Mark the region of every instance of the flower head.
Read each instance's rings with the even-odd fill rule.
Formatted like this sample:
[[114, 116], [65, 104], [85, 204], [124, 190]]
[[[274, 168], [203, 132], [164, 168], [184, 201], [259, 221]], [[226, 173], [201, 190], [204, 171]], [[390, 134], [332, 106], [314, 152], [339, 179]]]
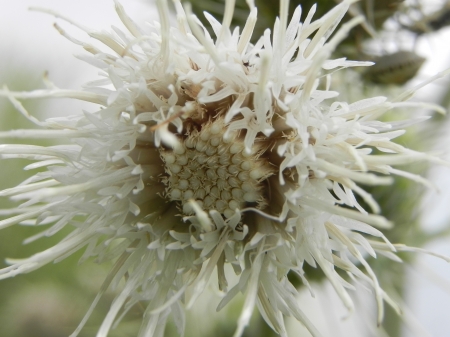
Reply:
[[[73, 38], [56, 25], [63, 35], [90, 52], [83, 59], [99, 69], [103, 78], [88, 85], [81, 92], [54, 88], [26, 93], [1, 91], [22, 113], [32, 119], [20, 103], [20, 99], [51, 97], [68, 97], [100, 104], [101, 110], [39, 122], [46, 130], [19, 130], [2, 133], [3, 138], [28, 136], [71, 139], [71, 144], [47, 147], [28, 145], [1, 145], [1, 158], [25, 158], [36, 160], [27, 168], [46, 167], [46, 171], [38, 173], [18, 186], [0, 193], [23, 202], [13, 217], [0, 221], [0, 228], [26, 222], [50, 225], [40, 236], [51, 235], [66, 227], [73, 227], [71, 234], [53, 247], [23, 260], [11, 260], [11, 266], [0, 271], [1, 279], [36, 269], [50, 262], [60, 260], [77, 250], [86, 249], [82, 259], [96, 257], [99, 262], [113, 260], [115, 264], [86, 317], [72, 336], [79, 332], [105, 289], [127, 279], [98, 331], [97, 337], [106, 336], [122, 310], [126, 311], [141, 300], [147, 303], [139, 336], [162, 336], [166, 320], [172, 314], [180, 332], [184, 330], [184, 306], [189, 307], [202, 292], [213, 273], [217, 271], [219, 288], [225, 293], [218, 310], [225, 306], [237, 293], [244, 292], [247, 298], [234, 336], [240, 336], [256, 304], [268, 324], [283, 337], [286, 333], [282, 315], [292, 315], [303, 323], [313, 335], [320, 335], [294, 299], [297, 291], [287, 277], [288, 272], [296, 273], [308, 287], [305, 264], [321, 268], [350, 312], [354, 306], [347, 289], [352, 287], [350, 280], [372, 287], [378, 302], [378, 320], [383, 316], [383, 299], [395, 306], [380, 286], [364, 256], [379, 253], [394, 258], [393, 252], [406, 247], [392, 245], [377, 228], [388, 228], [391, 224], [379, 214], [377, 202], [358, 185], [389, 184], [391, 173], [421, 179], [391, 166], [435, 158], [404, 148], [392, 141], [409, 122], [391, 123], [377, 120], [385, 112], [402, 105], [411, 92], [390, 101], [383, 97], [368, 98], [351, 104], [338, 100], [339, 93], [329, 89], [331, 74], [342, 68], [372, 64], [330, 58], [333, 50], [359, 20], [355, 19], [334, 31], [352, 1], [344, 1], [323, 17], [313, 22], [314, 7], [300, 23], [301, 7], [287, 24], [288, 0], [280, 0], [280, 18], [276, 20], [272, 34], [269, 28], [255, 44], [249, 43], [257, 18], [257, 8], [250, 2], [250, 14], [242, 30], [229, 28], [235, 2], [227, 1], [223, 23], [205, 14], [215, 34], [213, 38], [196, 18], [176, 0], [177, 27], [170, 27], [166, 0], [157, 0], [161, 23], [152, 23], [148, 31], [136, 25], [116, 1], [116, 10], [128, 31], [95, 32], [80, 26], [92, 38], [104, 44], [105, 50]], [[225, 265], [231, 265], [239, 281], [228, 290]], [[371, 214], [359, 204], [356, 193], [370, 209]], [[347, 272], [350, 279], [344, 278], [339, 270]], [[374, 148], [387, 154], [374, 155]]]

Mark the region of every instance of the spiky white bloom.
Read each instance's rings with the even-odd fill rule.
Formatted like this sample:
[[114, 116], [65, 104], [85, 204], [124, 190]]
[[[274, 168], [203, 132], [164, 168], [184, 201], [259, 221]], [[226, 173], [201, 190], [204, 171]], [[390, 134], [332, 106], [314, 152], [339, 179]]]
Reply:
[[[170, 27], [166, 0], [157, 0], [161, 23], [152, 23], [149, 32], [137, 26], [116, 1], [116, 10], [128, 31], [96, 32], [76, 25], [108, 48], [105, 52], [87, 42], [78, 41], [56, 26], [62, 34], [92, 54], [83, 59], [101, 70], [103, 79], [90, 83], [83, 91], [71, 91], [54, 88], [30, 92], [0, 91], [24, 114], [46, 130], [17, 130], [1, 133], [1, 137], [71, 138], [71, 145], [44, 147], [29, 145], [1, 145], [1, 158], [26, 158], [37, 161], [25, 168], [47, 168], [16, 187], [2, 191], [0, 195], [26, 201], [13, 211], [16, 215], [0, 222], [0, 228], [22, 223], [51, 226], [28, 241], [56, 233], [66, 226], [74, 228], [71, 234], [53, 247], [23, 260], [8, 260], [12, 265], [0, 271], [0, 279], [34, 270], [50, 262], [61, 260], [78, 250], [85, 249], [82, 260], [95, 256], [98, 262], [113, 260], [115, 264], [88, 313], [72, 336], [78, 334], [105, 290], [126, 280], [98, 331], [97, 337], [105, 337], [113, 324], [137, 302], [148, 302], [139, 336], [162, 336], [167, 319], [171, 313], [181, 335], [184, 328], [184, 307], [190, 307], [206, 286], [212, 274], [217, 270], [219, 287], [224, 293], [219, 310], [241, 291], [246, 297], [235, 335], [240, 337], [256, 304], [269, 326], [282, 336], [286, 336], [283, 315], [291, 315], [303, 323], [315, 337], [320, 335], [295, 300], [297, 291], [287, 278], [288, 272], [296, 273], [308, 287], [304, 264], [320, 267], [350, 312], [354, 308], [347, 289], [353, 288], [349, 280], [371, 287], [378, 302], [378, 321], [383, 317], [383, 300], [395, 305], [381, 288], [364, 255], [378, 253], [397, 260], [395, 251], [409, 248], [391, 244], [377, 228], [388, 228], [391, 224], [379, 214], [377, 202], [357, 184], [373, 185], [388, 184], [390, 174], [403, 175], [422, 182], [420, 178], [391, 166], [434, 159], [391, 142], [411, 121], [390, 123], [377, 120], [387, 111], [402, 106], [413, 90], [389, 102], [385, 97], [374, 97], [349, 104], [338, 100], [338, 92], [329, 90], [329, 78], [339, 68], [371, 65], [342, 59], [329, 60], [331, 53], [358, 19], [350, 21], [330, 38], [352, 1], [345, 1], [320, 19], [313, 21], [314, 7], [300, 24], [301, 7], [295, 10], [292, 20], [287, 24], [288, 0], [281, 0], [280, 18], [276, 20], [272, 35], [268, 29], [255, 45], [250, 42], [258, 11], [250, 1], [251, 11], [244, 28], [229, 30], [235, 2], [227, 1], [223, 24], [206, 14], [216, 37], [211, 37], [205, 28], [175, 0], [178, 27]], [[100, 104], [102, 109], [81, 115], [38, 122], [25, 111], [19, 100], [44, 97], [68, 97]], [[224, 267], [231, 264], [240, 281], [228, 290]], [[360, 196], [371, 209], [372, 215], [359, 205], [354, 193]], [[347, 271], [349, 279], [345, 279], [337, 270]], [[388, 154], [372, 155], [374, 148]], [[72, 23], [69, 19], [47, 11]]]

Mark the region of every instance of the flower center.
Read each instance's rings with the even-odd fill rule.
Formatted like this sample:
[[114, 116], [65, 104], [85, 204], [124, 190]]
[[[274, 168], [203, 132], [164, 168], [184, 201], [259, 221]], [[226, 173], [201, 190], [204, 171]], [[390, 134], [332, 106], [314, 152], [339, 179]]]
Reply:
[[194, 200], [204, 211], [215, 210], [221, 213], [227, 219], [234, 214], [236, 209], [240, 209], [251, 206], [260, 209], [265, 208], [264, 185], [263, 180], [272, 175], [274, 170], [265, 158], [260, 155], [264, 152], [264, 144], [256, 142], [251, 152], [247, 153], [242, 139], [238, 137], [223, 138], [226, 128], [222, 119], [218, 119], [202, 126], [201, 130], [195, 129], [188, 131], [186, 137], [181, 140], [181, 146], [173, 150], [160, 149], [161, 157], [165, 165], [167, 176], [163, 178], [163, 182], [166, 186], [166, 197], [172, 201], [180, 201], [183, 215], [193, 215], [194, 211], [189, 201]]

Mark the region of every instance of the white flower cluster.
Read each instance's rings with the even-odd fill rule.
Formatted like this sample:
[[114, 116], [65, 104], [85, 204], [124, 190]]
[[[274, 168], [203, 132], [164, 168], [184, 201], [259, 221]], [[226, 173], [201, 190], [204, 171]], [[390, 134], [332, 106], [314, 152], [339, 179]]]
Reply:
[[[235, 3], [227, 0], [223, 23], [205, 14], [215, 34], [214, 39], [196, 17], [185, 11], [178, 0], [174, 0], [178, 26], [170, 28], [167, 0], [157, 0], [161, 23], [152, 23], [148, 31], [136, 25], [116, 1], [116, 10], [128, 31], [97, 32], [78, 26], [109, 49], [102, 50], [87, 42], [78, 41], [56, 26], [63, 35], [89, 52], [83, 60], [100, 69], [103, 79], [89, 83], [82, 92], [53, 88], [29, 92], [0, 91], [23, 114], [45, 128], [37, 130], [15, 130], [2, 133], [2, 137], [24, 137], [71, 138], [71, 144], [47, 147], [28, 145], [0, 145], [0, 158], [27, 158], [35, 161], [28, 169], [47, 168], [16, 187], [2, 191], [0, 195], [24, 201], [10, 218], [0, 221], [0, 228], [23, 223], [50, 226], [27, 241], [51, 235], [68, 226], [73, 228], [71, 234], [53, 247], [23, 260], [10, 260], [11, 266], [0, 271], [1, 279], [32, 271], [48, 263], [61, 260], [76, 251], [85, 249], [82, 261], [93, 256], [100, 262], [112, 260], [115, 264], [83, 321], [72, 336], [79, 333], [104, 291], [126, 280], [98, 332], [97, 337], [105, 337], [114, 323], [139, 301], [147, 303], [139, 336], [162, 336], [167, 320], [171, 313], [181, 335], [184, 328], [184, 312], [203, 291], [216, 269], [220, 288], [224, 293], [219, 309], [241, 292], [247, 294], [235, 336], [240, 337], [256, 304], [269, 325], [282, 336], [287, 336], [282, 315], [292, 315], [304, 324], [314, 336], [320, 335], [295, 300], [297, 291], [286, 275], [295, 272], [308, 287], [305, 263], [322, 270], [348, 309], [354, 309], [347, 289], [353, 289], [352, 282], [359, 282], [373, 289], [378, 302], [378, 321], [383, 317], [383, 300], [396, 307], [381, 287], [364, 256], [380, 254], [395, 259], [397, 250], [410, 248], [391, 244], [377, 228], [388, 228], [391, 224], [379, 214], [377, 202], [357, 184], [373, 185], [388, 184], [390, 174], [403, 175], [421, 182], [420, 178], [390, 166], [425, 160], [437, 160], [392, 142], [412, 121], [389, 123], [378, 118], [391, 109], [404, 105], [412, 91], [390, 102], [384, 97], [369, 98], [351, 104], [337, 100], [339, 93], [329, 89], [331, 74], [342, 68], [372, 64], [343, 59], [329, 60], [331, 53], [359, 19], [352, 20], [335, 33], [336, 28], [352, 1], [344, 1], [323, 17], [313, 22], [314, 6], [309, 12], [304, 22], [300, 22], [301, 8], [297, 8], [288, 25], [288, 0], [280, 0], [281, 11], [271, 35], [269, 28], [255, 44], [250, 43], [258, 12], [250, 0], [250, 14], [242, 30], [229, 28]], [[68, 97], [100, 104], [102, 108], [95, 112], [38, 122], [26, 112], [19, 100], [44, 97]], [[224, 265], [231, 265], [239, 279], [229, 290]], [[369, 213], [358, 203], [355, 192], [374, 214]], [[373, 155], [374, 148], [386, 154]], [[49, 12], [67, 21], [73, 22], [55, 13]]]

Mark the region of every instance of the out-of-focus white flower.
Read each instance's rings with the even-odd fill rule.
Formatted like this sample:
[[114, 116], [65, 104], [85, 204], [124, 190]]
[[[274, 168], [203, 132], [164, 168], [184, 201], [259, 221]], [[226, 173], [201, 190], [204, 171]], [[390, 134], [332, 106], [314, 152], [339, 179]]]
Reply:
[[[323, 17], [313, 22], [314, 6], [309, 12], [305, 21], [300, 23], [301, 8], [297, 8], [288, 25], [288, 0], [280, 0], [280, 18], [276, 20], [272, 35], [269, 29], [254, 45], [250, 41], [258, 12], [250, 0], [251, 12], [243, 29], [229, 29], [235, 1], [227, 1], [222, 24], [206, 13], [216, 38], [175, 0], [178, 27], [170, 27], [167, 1], [157, 0], [161, 23], [152, 23], [148, 31], [136, 25], [116, 1], [116, 10], [128, 31], [95, 32], [76, 24], [92, 38], [105, 44], [105, 50], [73, 38], [56, 25], [60, 33], [92, 54], [81, 58], [99, 69], [103, 78], [87, 84], [82, 91], [61, 90], [50, 85], [48, 89], [29, 92], [0, 91], [27, 117], [46, 129], [1, 132], [0, 137], [70, 138], [71, 145], [44, 147], [32, 145], [1, 145], [1, 158], [24, 158], [35, 160], [25, 169], [46, 168], [18, 186], [0, 193], [25, 202], [11, 212], [16, 214], [0, 222], [0, 229], [16, 224], [50, 225], [42, 233], [29, 239], [52, 235], [68, 225], [73, 228], [71, 234], [53, 247], [23, 260], [8, 260], [12, 265], [0, 271], [0, 279], [32, 271], [50, 262], [59, 261], [78, 250], [85, 249], [82, 261], [93, 256], [100, 262], [114, 260], [115, 264], [85, 318], [72, 336], [78, 334], [105, 290], [125, 281], [98, 332], [97, 337], [104, 337], [132, 306], [141, 301], [148, 303], [139, 336], [162, 336], [167, 319], [171, 313], [181, 335], [184, 328], [184, 312], [202, 292], [213, 272], [217, 271], [219, 288], [225, 293], [218, 309], [223, 308], [237, 293], [244, 292], [246, 297], [235, 335], [240, 337], [256, 304], [268, 324], [280, 335], [287, 336], [282, 315], [294, 316], [315, 336], [320, 335], [295, 300], [297, 291], [287, 278], [288, 272], [296, 273], [308, 287], [305, 263], [322, 270], [349, 311], [354, 309], [348, 291], [356, 281], [373, 289], [378, 305], [378, 321], [383, 317], [383, 300], [396, 307], [381, 287], [364, 256], [378, 253], [397, 260], [396, 251], [411, 248], [391, 244], [377, 228], [388, 228], [391, 224], [379, 214], [377, 202], [358, 185], [390, 184], [390, 174], [406, 176], [421, 182], [421, 178], [391, 167], [425, 160], [440, 161], [429, 156], [407, 149], [391, 141], [405, 132], [401, 128], [418, 121], [382, 122], [378, 118], [393, 108], [415, 104], [403, 102], [415, 91], [410, 91], [390, 101], [381, 96], [350, 103], [337, 100], [339, 93], [329, 88], [331, 74], [342, 68], [372, 64], [343, 59], [329, 60], [331, 53], [359, 19], [355, 19], [334, 31], [352, 1], [344, 1]], [[100, 104], [101, 110], [40, 122], [27, 114], [19, 99], [68, 97]], [[239, 277], [237, 284], [228, 290], [224, 267], [229, 263]], [[359, 204], [354, 192], [371, 208], [371, 214]], [[373, 155], [374, 148], [385, 154]], [[59, 14], [46, 11], [72, 23]]]

